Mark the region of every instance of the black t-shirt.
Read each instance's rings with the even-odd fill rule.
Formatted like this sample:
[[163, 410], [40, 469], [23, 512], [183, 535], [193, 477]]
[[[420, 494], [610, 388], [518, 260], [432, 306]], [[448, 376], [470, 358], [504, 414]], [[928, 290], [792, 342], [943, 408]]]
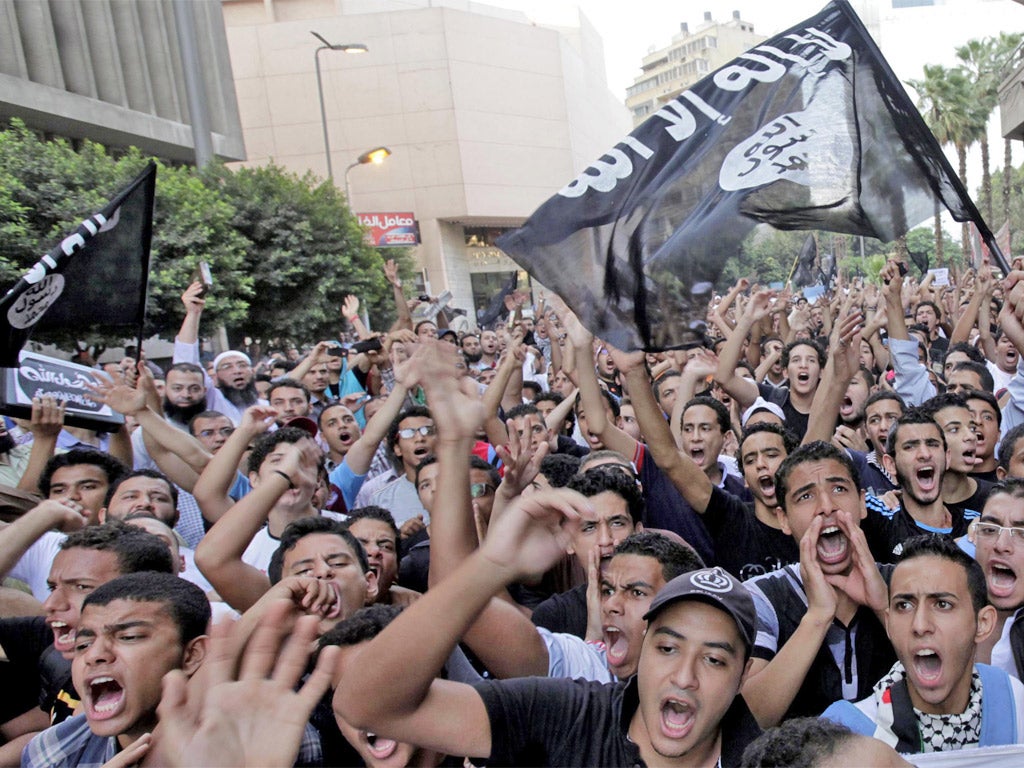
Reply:
[[53, 643], [53, 632], [46, 626], [44, 617], [19, 617], [0, 620], [0, 643], [8, 660], [0, 664], [0, 690], [4, 691], [0, 699], [0, 722], [5, 722], [39, 706], [41, 686], [39, 664], [43, 651]]
[[713, 538], [718, 564], [738, 578], [744, 580], [776, 570], [787, 564], [799, 562], [799, 548], [792, 536], [764, 523], [756, 517], [753, 504], [748, 504], [731, 494], [715, 486], [702, 520]]
[[980, 516], [991, 490], [995, 483], [978, 478], [974, 478], [977, 482], [977, 488], [973, 494], [965, 500], [946, 504], [950, 511], [963, 517], [968, 525], [974, 519]]
[[[492, 751], [487, 766], [643, 766], [638, 747], [628, 738], [628, 727], [639, 703], [635, 676], [628, 682], [605, 684], [589, 681], [530, 677], [483, 683], [474, 686], [486, 706], [491, 728]], [[761, 732], [741, 697], [737, 696], [722, 720], [721, 766], [739, 765], [743, 750]]]
[[533, 624], [557, 633], [566, 633], [585, 638], [587, 625], [587, 611], [586, 592], [587, 586], [585, 583], [565, 592], [553, 595], [539, 604], [532, 613]]
[[568, 436], [559, 434], [556, 439], [557, 441], [557, 446], [554, 452], [556, 454], [563, 454], [581, 458], [587, 456], [590, 452], [589, 447], [580, 444]]
[[645, 509], [642, 521], [645, 527], [669, 530], [678, 534], [695, 549], [705, 563], [710, 565], [716, 561], [712, 539], [699, 516], [689, 505], [667, 475], [657, 466], [645, 444], [638, 444], [637, 454], [633, 458], [639, 471], [645, 502]]
[[802, 441], [808, 429], [809, 415], [796, 410], [791, 401], [789, 387], [776, 387], [772, 385], [763, 383], [757, 385], [762, 398], [781, 407], [785, 416], [785, 427], [797, 437], [798, 441]]
[[869, 495], [866, 502], [867, 514], [861, 525], [870, 550], [876, 562], [895, 564], [903, 550], [903, 542], [912, 537], [929, 533], [939, 533], [952, 539], [956, 539], [966, 535], [969, 522], [962, 513], [953, 508], [949, 508], [952, 521], [951, 529], [945, 530], [922, 526], [901, 506], [895, 511], [887, 510], [880, 500]]

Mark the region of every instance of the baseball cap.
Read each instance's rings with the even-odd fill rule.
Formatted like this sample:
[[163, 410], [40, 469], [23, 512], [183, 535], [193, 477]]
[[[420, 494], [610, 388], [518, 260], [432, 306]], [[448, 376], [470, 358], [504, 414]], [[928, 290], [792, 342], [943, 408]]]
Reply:
[[752, 596], [745, 586], [720, 567], [715, 567], [688, 572], [674, 578], [658, 592], [643, 619], [649, 622], [666, 607], [681, 600], [697, 600], [711, 605], [728, 613], [737, 625], [741, 637], [745, 643], [748, 657], [753, 648], [756, 631], [756, 612]]
[[745, 427], [749, 419], [756, 413], [762, 411], [767, 411], [773, 414], [785, 422], [785, 415], [782, 409], [779, 405], [768, 401], [761, 397], [758, 397], [751, 406], [744, 411], [741, 418], [741, 426]]
[[318, 433], [318, 428], [316, 423], [311, 418], [299, 416], [291, 419], [282, 426], [298, 428], [308, 433], [311, 437], [316, 438]]

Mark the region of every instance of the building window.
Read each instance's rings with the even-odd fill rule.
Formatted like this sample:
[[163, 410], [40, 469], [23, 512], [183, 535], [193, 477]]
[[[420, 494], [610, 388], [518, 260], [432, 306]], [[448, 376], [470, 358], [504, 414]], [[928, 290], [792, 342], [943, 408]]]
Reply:
[[467, 246], [480, 247], [495, 247], [495, 242], [501, 235], [510, 230], [510, 228], [492, 227], [464, 227], [465, 243]]

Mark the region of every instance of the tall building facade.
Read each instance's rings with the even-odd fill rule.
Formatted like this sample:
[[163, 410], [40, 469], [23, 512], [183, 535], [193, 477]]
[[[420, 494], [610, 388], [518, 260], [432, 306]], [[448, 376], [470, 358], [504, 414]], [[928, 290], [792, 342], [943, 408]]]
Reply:
[[764, 41], [765, 37], [755, 33], [753, 25], [741, 18], [739, 11], [734, 11], [731, 20], [720, 22], [713, 20], [711, 12], [705, 12], [703, 22], [691, 32], [687, 22], [680, 23], [680, 30], [666, 47], [650, 52], [643, 58], [641, 66], [642, 72], [627, 90], [626, 105], [631, 114], [634, 126], [638, 125], [663, 106], [704, 77], [730, 61], [738, 55]]
[[[574, 28], [553, 28], [534, 24], [523, 14], [464, 0], [224, 0], [222, 4], [249, 164], [273, 162], [294, 171], [327, 176], [327, 158], [316, 72], [316, 55], [320, 55], [323, 112], [335, 185], [349, 189], [351, 209], [360, 214], [389, 214], [393, 220], [416, 219], [420, 241], [414, 250], [423, 290], [453, 293], [452, 307], [465, 309], [470, 317], [519, 269], [493, 242], [506, 229], [520, 225], [535, 209], [630, 130], [628, 113], [607, 86], [601, 38], [583, 16]], [[392, 152], [380, 165], [355, 165], [360, 154], [382, 145]], [[361, 44], [368, 50], [357, 56], [326, 47], [311, 31], [333, 46]]]
[[176, 13], [187, 10], [194, 31], [197, 71], [209, 105], [207, 120], [213, 153], [226, 160], [242, 160], [245, 156], [223, 21], [218, 0], [188, 0], [188, 6], [174, 7], [182, 0], [147, 0], [143, 3], [120, 0], [8, 0], [0, 4], [0, 121], [18, 116], [30, 126], [51, 135], [75, 139], [90, 139], [112, 147], [135, 146], [164, 159], [187, 162], [193, 159], [192, 119]]

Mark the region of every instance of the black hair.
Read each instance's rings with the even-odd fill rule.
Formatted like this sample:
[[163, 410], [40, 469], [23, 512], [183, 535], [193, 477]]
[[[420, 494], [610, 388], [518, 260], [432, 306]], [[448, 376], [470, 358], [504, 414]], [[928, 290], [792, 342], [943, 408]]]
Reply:
[[376, 604], [359, 609], [351, 616], [340, 622], [321, 636], [318, 641], [318, 651], [329, 646], [352, 646], [372, 640], [402, 612], [404, 606]]
[[885, 400], [891, 400], [899, 404], [901, 412], [906, 410], [906, 406], [903, 400], [898, 394], [893, 391], [884, 389], [873, 393], [869, 396], [865, 402], [865, 411], [870, 406], [877, 402]]
[[[544, 402], [552, 402], [556, 407], [564, 401], [565, 397], [560, 392], [552, 391], [542, 392], [534, 401], [534, 405]], [[565, 422], [567, 426], [567, 431], [570, 435], [575, 424], [575, 415], [570, 408], [565, 417]], [[558, 433], [563, 433], [561, 429]]]
[[653, 392], [656, 399], [660, 404], [661, 396], [661, 390], [664, 384], [671, 378], [678, 378], [682, 375], [680, 371], [675, 369], [670, 369], [661, 374], [653, 383]]
[[199, 375], [203, 379], [205, 388], [205, 372], [203, 368], [196, 364], [185, 362], [180, 362], [172, 365], [168, 368], [165, 376], [170, 374], [172, 372], [179, 372]]
[[691, 408], [701, 406], [710, 407], [715, 413], [720, 430], [723, 434], [731, 429], [731, 420], [728, 409], [721, 401], [709, 396], [699, 396], [693, 398], [687, 402], [683, 408], [682, 414], [685, 418], [685, 413]]
[[495, 467], [479, 456], [471, 453], [470, 458], [470, 469], [474, 469], [487, 472], [490, 484], [496, 489], [500, 484], [502, 479], [500, 473]]
[[277, 368], [281, 368], [287, 373], [296, 368], [298, 364], [297, 362], [285, 359], [274, 359], [269, 362], [269, 369]]
[[824, 351], [820, 344], [813, 340], [809, 339], [798, 339], [787, 344], [784, 348], [782, 354], [781, 361], [784, 368], [788, 367], [792, 350], [801, 345], [808, 346], [815, 350], [820, 367], [823, 368], [826, 362]]
[[176, 574], [178, 569], [174, 562], [169, 548], [165, 542], [155, 535], [120, 521], [109, 521], [100, 525], [91, 525], [68, 534], [59, 545], [61, 551], [76, 548], [110, 552], [115, 555], [121, 574], [134, 573], [144, 571], [153, 571], [170, 574]]
[[91, 605], [104, 606], [116, 600], [159, 603], [176, 625], [183, 645], [205, 634], [211, 617], [210, 602], [200, 587], [186, 580], [169, 574], [152, 572], [139, 572], [118, 577], [98, 587], [85, 598], [82, 607], [82, 612]]
[[517, 418], [522, 416], [534, 414], [539, 416], [543, 422], [543, 417], [535, 403], [521, 403], [514, 406], [505, 412], [506, 421], [510, 419]]
[[84, 464], [94, 465], [103, 470], [107, 477], [108, 487], [130, 469], [125, 464], [109, 454], [101, 451], [89, 449], [74, 449], [63, 453], [52, 456], [47, 462], [40, 476], [39, 487], [44, 498], [49, 497], [51, 488], [53, 475], [56, 471], [65, 467]]
[[296, 520], [288, 524], [280, 536], [279, 545], [272, 556], [267, 570], [267, 574], [271, 584], [277, 584], [283, 577], [283, 561], [286, 554], [293, 549], [300, 540], [309, 535], [324, 533], [338, 536], [344, 540], [356, 557], [362, 572], [366, 573], [369, 569], [366, 553], [361, 544], [348, 529], [346, 524], [328, 517], [312, 516]]
[[568, 454], [552, 454], [542, 457], [539, 468], [539, 474], [543, 475], [552, 487], [557, 488], [565, 487], [571, 479], [579, 470], [581, 462], [579, 458]]
[[260, 436], [256, 440], [248, 458], [247, 467], [249, 473], [258, 473], [263, 463], [277, 445], [284, 443], [293, 444], [310, 437], [308, 432], [299, 428], [286, 426]]
[[966, 402], [975, 399], [983, 400], [993, 409], [995, 416], [997, 425], [1001, 427], [1002, 417], [1002, 413], [997, 399], [991, 391], [977, 390], [972, 390], [964, 395]]
[[352, 524], [359, 520], [366, 519], [379, 521], [385, 523], [392, 530], [395, 540], [395, 551], [396, 559], [400, 561], [400, 547], [401, 539], [399, 529], [390, 511], [382, 507], [373, 505], [369, 505], [347, 511], [347, 518], [344, 522], [346, 526], [350, 529]]
[[915, 317], [918, 310], [923, 306], [930, 306], [933, 310], [936, 316], [937, 321], [942, 321], [942, 312], [938, 305], [934, 302], [929, 300], [923, 300], [918, 303], [914, 309]]
[[417, 466], [415, 472], [415, 484], [417, 488], [422, 470], [426, 467], [437, 463], [438, 461], [437, 457], [431, 454], [424, 457]]
[[739, 443], [738, 450], [738, 457], [742, 465], [742, 455], [743, 445], [750, 436], [766, 432], [778, 435], [782, 438], [784, 449], [787, 455], [791, 454], [799, 446], [799, 442], [794, 434], [783, 426], [767, 422], [761, 422], [753, 425], [744, 431]]
[[645, 508], [643, 496], [636, 480], [621, 471], [603, 466], [598, 466], [576, 475], [569, 482], [567, 487], [587, 497], [592, 497], [607, 491], [619, 495], [626, 503], [634, 525], [641, 522]]
[[[1012, 478], [1008, 477], [994, 484], [990, 489], [985, 504], [986, 507], [990, 500], [999, 495], [1007, 495], [1017, 499], [1024, 499], [1024, 478]], [[984, 506], [982, 510], [982, 515], [984, 515]]]
[[805, 463], [824, 460], [834, 460], [842, 464], [847, 471], [855, 487], [860, 489], [860, 477], [856, 467], [846, 452], [825, 441], [813, 441], [799, 447], [793, 452], [789, 454], [779, 467], [775, 475], [776, 500], [785, 512], [789, 477], [794, 468]]
[[998, 448], [998, 466], [1003, 468], [1004, 472], [1009, 472], [1009, 464], [1016, 449], [1016, 445], [1024, 436], [1024, 422], [1007, 431], [1000, 441]]
[[540, 384], [535, 381], [529, 380], [523, 382], [521, 386], [523, 390], [530, 389], [534, 391], [534, 397], [540, 394], [542, 391]]
[[953, 407], [967, 409], [967, 403], [965, 395], [955, 392], [947, 392], [938, 394], [924, 402], [918, 407], [921, 411], [929, 415], [934, 419], [935, 415], [942, 410]]
[[994, 388], [994, 380], [992, 374], [985, 365], [971, 361], [965, 361], [956, 364], [953, 368], [951, 372], [966, 371], [975, 373], [978, 377], [983, 391], [993, 392]]
[[942, 442], [944, 451], [948, 447], [944, 432], [932, 416], [922, 408], [908, 408], [889, 431], [886, 447], [886, 453], [890, 456], [894, 456], [897, 443], [899, 430], [902, 426], [928, 424], [935, 426]]
[[397, 444], [399, 439], [398, 434], [401, 422], [409, 418], [422, 418], [433, 419], [431, 413], [427, 407], [418, 405], [414, 405], [404, 409], [393, 419], [388, 431], [386, 440], [389, 454], [394, 458], [394, 449]]
[[790, 719], [778, 726], [766, 730], [746, 747], [741, 758], [741, 768], [813, 768], [823, 763], [856, 734], [847, 727], [827, 718], [805, 717]]
[[187, 426], [188, 426], [189, 433], [195, 436], [196, 434], [194, 427], [197, 420], [202, 419], [226, 418], [230, 420], [224, 413], [214, 410], [205, 410], [194, 416], [190, 419]]
[[651, 557], [657, 560], [661, 566], [663, 579], [666, 583], [683, 573], [703, 569], [706, 565], [695, 550], [688, 545], [682, 544], [660, 533], [652, 531], [641, 531], [631, 534], [615, 546], [613, 556], [622, 555], [635, 555]]
[[966, 355], [970, 360], [976, 363], [985, 364], [985, 359], [983, 353], [975, 346], [967, 342], [959, 342], [949, 346], [945, 353], [946, 358], [951, 354], [959, 352]]
[[109, 486], [105, 499], [104, 506], [109, 509], [110, 504], [119, 488], [125, 481], [137, 477], [146, 477], [162, 481], [167, 484], [172, 500], [174, 511], [173, 518], [168, 524], [173, 527], [177, 522], [179, 515], [177, 507], [179, 494], [177, 486], [164, 474], [156, 470], [143, 468], [129, 471], [121, 475]]
[[272, 381], [271, 386], [267, 394], [267, 400], [270, 400], [274, 391], [279, 388], [292, 388], [301, 390], [307, 404], [311, 402], [310, 390], [301, 382], [295, 379], [288, 377], [281, 377]]
[[973, 609], [975, 614], [988, 604], [987, 584], [983, 569], [977, 560], [964, 552], [953, 540], [942, 534], [930, 533], [911, 537], [903, 542], [903, 549], [896, 566], [918, 557], [929, 556], [939, 557], [953, 562], [964, 568]]

